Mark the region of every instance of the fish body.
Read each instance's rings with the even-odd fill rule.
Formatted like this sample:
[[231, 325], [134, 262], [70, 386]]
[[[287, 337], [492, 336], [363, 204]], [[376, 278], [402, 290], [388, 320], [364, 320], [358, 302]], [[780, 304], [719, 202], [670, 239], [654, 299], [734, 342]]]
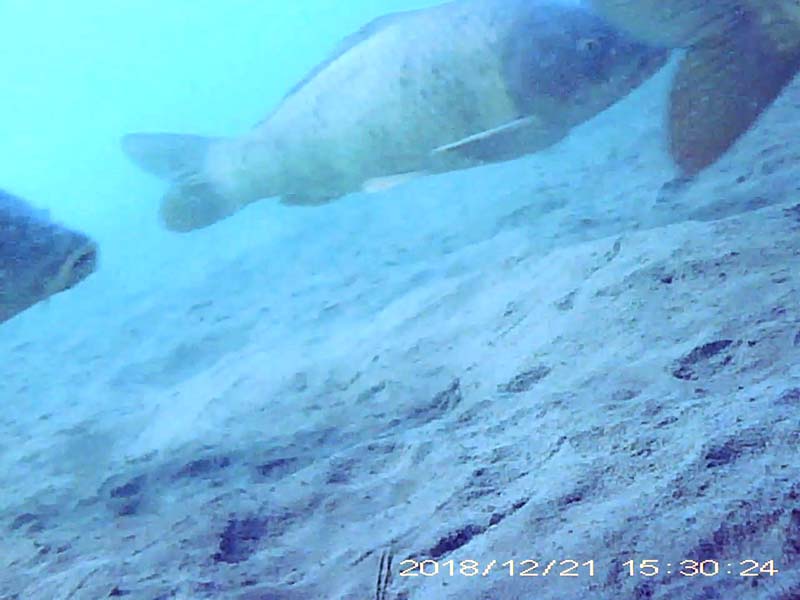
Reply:
[[173, 183], [161, 203], [161, 216], [168, 229], [186, 231], [209, 225], [255, 200], [279, 195], [286, 204], [315, 205], [364, 188], [380, 190], [418, 174], [442, 172], [514, 158], [545, 148], [631, 91], [666, 62], [667, 52], [639, 42], [613, 28], [584, 5], [554, 0], [462, 0], [431, 8], [383, 16], [343, 41], [330, 58], [315, 68], [251, 131], [239, 137], [216, 139], [170, 134], [130, 134], [123, 139], [123, 149], [135, 163]]
[[51, 221], [46, 212], [35, 208], [24, 200], [0, 189], [0, 324], [33, 305], [75, 285], [90, 275], [96, 269], [97, 255], [96, 244], [87, 236]]
[[685, 48], [686, 54], [679, 67], [670, 93], [668, 122], [670, 151], [677, 164], [686, 175], [694, 175], [717, 160], [746, 132], [793, 78], [800, 67], [800, 4], [795, 0], [593, 0], [594, 7], [610, 21], [645, 42], [673, 48]]

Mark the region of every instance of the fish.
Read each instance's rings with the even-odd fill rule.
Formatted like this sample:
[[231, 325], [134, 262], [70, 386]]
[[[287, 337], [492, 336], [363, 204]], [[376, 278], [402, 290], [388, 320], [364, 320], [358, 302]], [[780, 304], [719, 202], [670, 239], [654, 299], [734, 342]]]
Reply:
[[214, 137], [159, 132], [126, 134], [121, 141], [122, 150], [139, 168], [170, 182], [158, 211], [167, 230], [187, 232], [209, 226], [259, 199], [277, 197], [286, 205], [317, 206], [353, 192], [382, 192], [418, 177], [518, 158], [554, 145], [573, 129], [624, 97], [665, 64], [670, 51], [640, 42], [606, 22], [585, 4], [555, 0], [463, 0], [423, 9], [383, 15], [342, 41], [328, 58], [309, 72], [254, 129], [240, 136]]
[[98, 257], [97, 244], [86, 235], [61, 225], [51, 220], [47, 212], [36, 208], [25, 200], [0, 188], [0, 323], [4, 322], [36, 304], [73, 287], [85, 279], [96, 270]]
[[610, 22], [645, 42], [668, 48], [686, 50], [670, 90], [667, 127], [670, 154], [685, 177], [692, 177], [719, 160], [753, 125], [795, 76], [800, 68], [800, 3], [796, 0], [593, 0], [593, 7]]

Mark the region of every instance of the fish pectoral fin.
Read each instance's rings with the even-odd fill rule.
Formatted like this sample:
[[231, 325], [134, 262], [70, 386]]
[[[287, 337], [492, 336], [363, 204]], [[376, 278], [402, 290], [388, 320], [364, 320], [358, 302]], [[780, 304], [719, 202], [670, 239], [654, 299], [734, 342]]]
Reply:
[[789, 82], [800, 67], [800, 51], [778, 53], [771, 41], [762, 33], [736, 30], [688, 49], [676, 75], [671, 93], [669, 111], [669, 142], [671, 155], [684, 174], [692, 175], [713, 163], [743, 135]]
[[203, 171], [206, 156], [210, 147], [220, 138], [215, 138], [200, 136], [163, 133], [135, 133], [123, 136], [121, 143], [122, 149], [131, 161], [144, 170], [163, 179], [174, 181], [192, 181]]
[[493, 162], [511, 158], [549, 146], [563, 137], [564, 133], [556, 128], [548, 127], [539, 117], [531, 115], [519, 118], [494, 128], [471, 135], [458, 141], [437, 147], [433, 150], [431, 154], [457, 153], [464, 157], [482, 161]]
[[410, 172], [369, 179], [362, 184], [362, 192], [370, 194], [375, 193], [384, 192], [424, 176], [428, 173], [421, 171], [412, 171]]

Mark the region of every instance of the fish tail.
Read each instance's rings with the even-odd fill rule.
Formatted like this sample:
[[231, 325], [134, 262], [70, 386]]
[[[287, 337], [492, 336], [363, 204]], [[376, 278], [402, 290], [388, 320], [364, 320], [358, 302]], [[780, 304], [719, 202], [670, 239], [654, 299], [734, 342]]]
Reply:
[[159, 214], [166, 228], [178, 232], [186, 232], [208, 226], [234, 213], [241, 206], [224, 195], [207, 175], [205, 166], [209, 151], [221, 138], [164, 133], [135, 133], [124, 136], [121, 141], [122, 149], [129, 159], [145, 171], [168, 181], [172, 184], [162, 199]]
[[670, 152], [683, 173], [691, 176], [715, 161], [741, 137], [791, 80], [800, 68], [800, 48], [786, 49], [776, 48], [774, 43], [757, 32], [735, 30], [720, 38], [707, 40], [690, 48], [680, 66], [671, 92], [669, 118]]

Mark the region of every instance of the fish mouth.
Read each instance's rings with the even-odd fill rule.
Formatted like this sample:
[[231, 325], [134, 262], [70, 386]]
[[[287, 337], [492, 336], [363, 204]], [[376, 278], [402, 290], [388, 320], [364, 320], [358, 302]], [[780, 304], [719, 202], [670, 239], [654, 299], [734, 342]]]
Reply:
[[94, 242], [88, 241], [80, 246], [68, 255], [65, 261], [63, 261], [49, 287], [48, 291], [52, 294], [72, 288], [94, 272], [96, 270], [98, 257], [98, 249]]

